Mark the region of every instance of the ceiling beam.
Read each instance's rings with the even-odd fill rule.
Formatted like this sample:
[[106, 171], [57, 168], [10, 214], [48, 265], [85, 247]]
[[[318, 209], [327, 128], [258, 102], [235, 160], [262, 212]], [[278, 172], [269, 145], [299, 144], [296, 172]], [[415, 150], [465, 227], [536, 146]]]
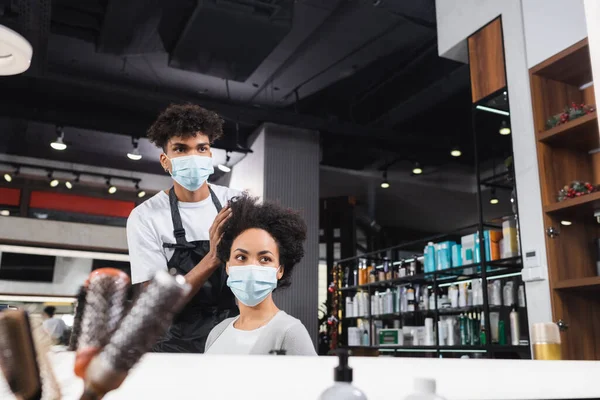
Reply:
[[239, 105], [211, 99], [178, 94], [160, 93], [128, 87], [64, 76], [53, 76], [49, 74], [43, 77], [33, 77], [19, 76], [2, 80], [3, 105], [1, 100], [0, 115], [66, 125], [130, 135], [138, 135], [143, 134], [159, 113], [171, 103], [184, 102], [191, 102], [215, 111], [227, 119], [257, 126], [264, 122], [268, 122], [319, 131], [323, 134], [334, 134], [384, 142], [392, 146], [427, 146], [435, 148], [436, 144], [424, 135], [401, 133], [393, 130], [360, 125], [335, 119], [330, 119], [278, 109]]

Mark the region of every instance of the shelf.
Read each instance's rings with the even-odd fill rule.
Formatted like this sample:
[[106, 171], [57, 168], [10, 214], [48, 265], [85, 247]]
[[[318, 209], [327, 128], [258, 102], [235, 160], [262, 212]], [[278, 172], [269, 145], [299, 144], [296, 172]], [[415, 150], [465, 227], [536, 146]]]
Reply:
[[593, 276], [595, 277], [590, 277], [558, 281], [554, 286], [554, 289], [565, 290], [596, 290], [600, 289], [600, 276]]
[[[465, 280], [481, 277], [482, 269], [481, 263], [475, 263], [457, 267], [409, 276], [384, 281], [374, 282], [362, 285], [345, 287], [336, 290], [343, 292], [347, 291], [366, 290], [373, 288], [379, 288], [392, 286], [411, 283], [433, 283], [435, 279], [440, 283], [458, 282]], [[491, 261], [486, 262], [486, 272], [489, 277], [506, 273], [519, 271], [522, 267], [522, 261], [520, 256], [515, 257]]]
[[454, 346], [405, 346], [401, 345], [379, 346], [343, 346], [343, 348], [351, 350], [354, 349], [362, 349], [396, 351], [403, 351], [408, 352], [412, 351], [419, 352], [435, 352], [439, 351], [444, 353], [459, 352], [486, 352], [489, 350], [492, 352], [530, 352], [530, 346], [517, 346], [492, 344], [488, 346], [464, 346], [460, 345]]
[[557, 202], [544, 207], [544, 211], [549, 214], [553, 214], [578, 215], [589, 217], [593, 217], [594, 210], [600, 208], [600, 192], [596, 192], [589, 194], [574, 198], [565, 200], [561, 202]]
[[565, 147], [579, 149], [586, 152], [600, 147], [597, 112], [594, 112], [561, 125], [552, 128], [538, 134], [538, 140], [556, 147]]
[[592, 81], [592, 75], [588, 39], [586, 38], [581, 41], [537, 65], [530, 69], [531, 74], [537, 75], [555, 81], [563, 82], [578, 87]]

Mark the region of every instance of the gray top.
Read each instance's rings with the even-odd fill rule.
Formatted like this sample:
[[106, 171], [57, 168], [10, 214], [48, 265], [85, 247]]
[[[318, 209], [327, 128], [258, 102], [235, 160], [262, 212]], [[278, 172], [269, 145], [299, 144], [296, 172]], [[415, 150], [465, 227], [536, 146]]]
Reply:
[[[258, 338], [250, 353], [256, 355], [265, 355], [274, 350], [285, 350], [287, 355], [294, 355], [317, 356], [316, 351], [308, 333], [301, 321], [289, 315], [283, 311], [279, 311], [271, 320], [268, 324], [261, 328], [260, 336]], [[212, 329], [206, 341], [205, 352], [210, 348], [226, 329], [237, 317], [233, 317], [225, 320]]]

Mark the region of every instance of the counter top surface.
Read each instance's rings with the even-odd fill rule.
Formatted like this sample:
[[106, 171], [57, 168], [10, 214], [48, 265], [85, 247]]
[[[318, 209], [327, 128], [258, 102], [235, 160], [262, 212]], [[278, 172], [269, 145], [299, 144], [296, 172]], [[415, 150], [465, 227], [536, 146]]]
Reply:
[[[453, 359], [387, 358], [352, 357], [349, 362], [354, 371], [354, 385], [365, 392], [368, 399], [402, 399], [411, 393], [413, 377], [436, 378], [439, 395], [449, 399], [559, 399], [600, 398], [600, 362]], [[337, 357], [243, 356], [218, 356], [179, 354], [147, 354], [135, 368], [120, 389], [106, 395], [105, 400], [134, 399], [180, 399], [241, 398], [246, 399], [317, 399], [322, 392], [333, 383], [333, 369], [337, 364]], [[66, 400], [79, 399], [83, 386], [82, 381], [73, 374], [74, 353], [65, 352], [50, 355]], [[0, 398], [6, 399], [6, 383], [0, 382]]]

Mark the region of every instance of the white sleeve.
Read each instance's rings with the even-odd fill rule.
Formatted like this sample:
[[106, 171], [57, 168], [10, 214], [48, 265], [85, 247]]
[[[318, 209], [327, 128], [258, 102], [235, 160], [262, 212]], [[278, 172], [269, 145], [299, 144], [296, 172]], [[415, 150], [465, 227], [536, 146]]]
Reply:
[[167, 269], [167, 261], [163, 252], [161, 243], [155, 231], [150, 228], [144, 221], [139, 212], [134, 209], [127, 220], [127, 229], [126, 227], [131, 269], [131, 280], [133, 284], [144, 282], [152, 279], [158, 271]]

